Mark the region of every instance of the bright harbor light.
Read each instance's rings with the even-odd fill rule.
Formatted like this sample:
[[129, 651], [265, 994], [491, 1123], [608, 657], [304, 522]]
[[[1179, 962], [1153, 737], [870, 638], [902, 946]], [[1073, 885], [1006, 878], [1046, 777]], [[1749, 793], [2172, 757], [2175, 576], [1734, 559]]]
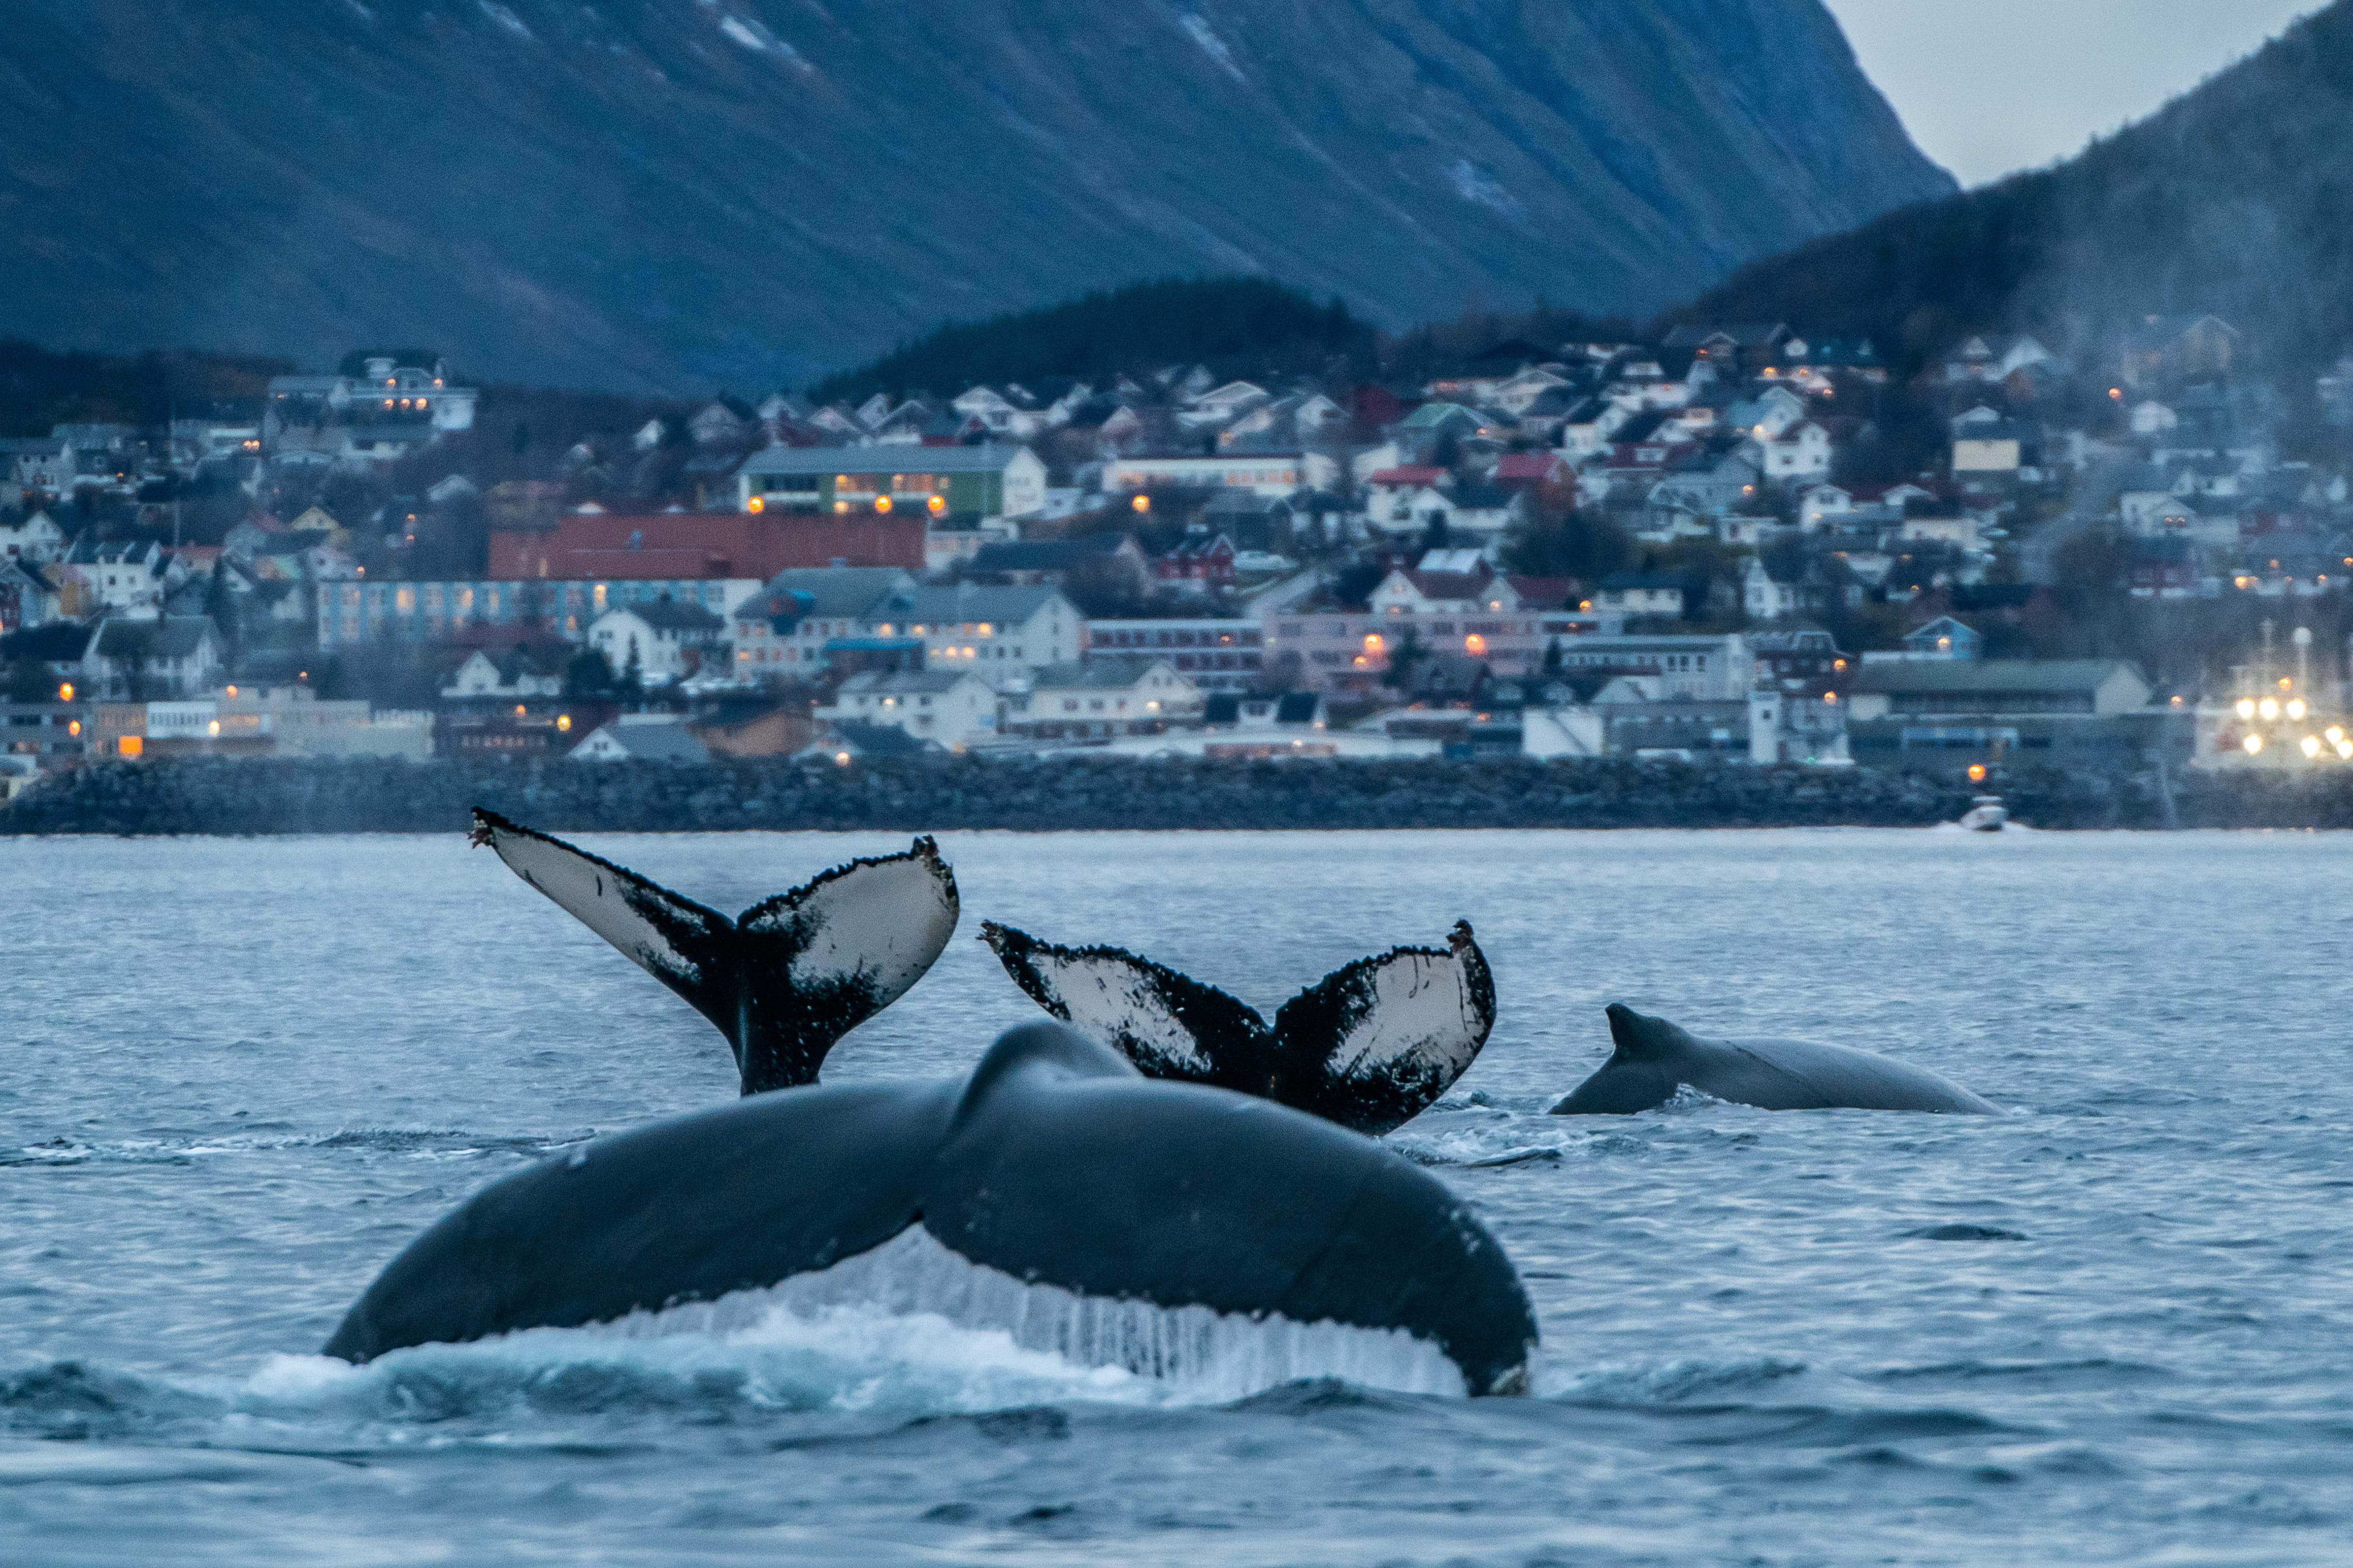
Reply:
[[2244, 750], [2250, 756], [2257, 754], [2263, 750], [2263, 742], [2261, 736], [2250, 734], [2242, 742]]
[[2321, 747], [2321, 741], [2316, 737], [2308, 735], [2302, 738], [2299, 743], [2300, 749], [2307, 759], [2314, 759], [2318, 756]]

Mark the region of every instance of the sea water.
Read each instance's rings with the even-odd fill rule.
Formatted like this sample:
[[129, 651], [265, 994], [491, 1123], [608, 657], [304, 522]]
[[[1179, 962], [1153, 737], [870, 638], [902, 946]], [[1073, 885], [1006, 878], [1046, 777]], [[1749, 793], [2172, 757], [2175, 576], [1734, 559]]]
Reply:
[[[975, 1316], [913, 1239], [825, 1286], [609, 1326], [405, 1351], [356, 1369], [312, 1354], [385, 1260], [472, 1189], [584, 1138], [729, 1099], [734, 1076], [715, 1030], [461, 837], [0, 843], [0, 1561], [12, 1564], [965, 1563], [1350, 1564], [2340, 1563], [2353, 1559], [2353, 1031], [2344, 963], [2353, 927], [2353, 836], [1835, 832], [949, 836], [965, 927], [923, 984], [833, 1053], [831, 1079], [959, 1074], [997, 1030], [1036, 1015], [971, 933], [991, 917], [1053, 941], [1126, 945], [1268, 1008], [1345, 961], [1472, 920], [1495, 973], [1500, 1020], [1482, 1057], [1442, 1103], [1388, 1140], [1474, 1202], [1527, 1279], [1546, 1336], [1530, 1398], [1465, 1401], [1414, 1347], [1217, 1321], [1139, 1328], [1027, 1297]], [[1709, 1035], [1811, 1036], [1916, 1060], [1993, 1099], [1999, 1119], [1753, 1110], [1692, 1097], [1632, 1119], [1544, 1114], [1608, 1054], [1602, 1005], [1618, 999]], [[586, 838], [599, 852], [729, 911], [899, 838], [878, 834]], [[1105, 1350], [1168, 1332], [1166, 1354]]]

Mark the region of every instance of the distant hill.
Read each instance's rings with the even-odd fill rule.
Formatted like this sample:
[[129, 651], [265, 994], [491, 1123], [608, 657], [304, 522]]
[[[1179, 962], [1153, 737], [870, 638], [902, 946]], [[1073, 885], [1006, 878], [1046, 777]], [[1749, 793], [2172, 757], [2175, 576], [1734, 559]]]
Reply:
[[2246, 332], [2248, 346], [2277, 370], [2299, 374], [2341, 352], [2353, 331], [2353, 0], [2337, 0], [2253, 56], [2063, 165], [1895, 213], [1750, 266], [1674, 312], [1672, 320], [1787, 320], [1816, 333], [1870, 337], [1905, 368], [1972, 330], [2030, 330], [2079, 353], [2109, 350], [2120, 331], [2151, 314], [2217, 312]]
[[1386, 328], [1546, 295], [1586, 309], [1653, 312], [1749, 259], [1952, 187], [1907, 138], [1819, 0], [16, 0], [0, 49], [0, 336], [114, 352], [186, 346], [279, 353], [320, 365], [358, 342], [422, 342], [484, 379], [665, 392], [800, 384], [936, 329], [1154, 277], [1255, 274], [1339, 299]]
[[1088, 294], [1078, 300], [979, 322], [951, 324], [859, 369], [830, 377], [810, 389], [816, 401], [860, 400], [878, 390], [897, 394], [929, 391], [947, 396], [980, 382], [1028, 383], [1060, 374], [1093, 376], [1186, 363], [1205, 363], [1222, 373], [1322, 372], [1334, 361], [1353, 361], [1361, 374], [1373, 368], [1374, 331], [1336, 300], [1324, 307], [1296, 289], [1259, 279], [1166, 279]]

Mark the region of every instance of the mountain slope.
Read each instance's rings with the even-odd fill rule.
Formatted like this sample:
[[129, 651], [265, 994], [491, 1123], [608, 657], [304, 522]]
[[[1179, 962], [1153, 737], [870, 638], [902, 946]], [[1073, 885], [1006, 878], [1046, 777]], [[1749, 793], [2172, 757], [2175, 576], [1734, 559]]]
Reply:
[[859, 360], [930, 327], [1172, 272], [1263, 272], [1398, 323], [1457, 309], [1470, 292], [1514, 304], [1542, 291], [1593, 310], [1653, 310], [1751, 258], [1952, 187], [1908, 141], [1818, 0], [20, 0], [0, 75], [0, 333], [81, 347], [227, 346], [320, 359], [359, 341], [430, 342], [478, 374], [617, 387], [762, 386]]
[[2245, 331], [2250, 345], [2281, 370], [2301, 372], [2341, 351], [2353, 335], [2353, 233], [2343, 217], [2353, 196], [2353, 0], [2340, 0], [2163, 109], [2058, 167], [1905, 210], [1753, 265], [1673, 314], [1678, 320], [1790, 320], [1815, 332], [1873, 337], [1896, 358], [1913, 362], [1968, 331], [2013, 327], [2045, 333], [2078, 353], [2105, 353], [2119, 331], [2148, 314], [2215, 311]]

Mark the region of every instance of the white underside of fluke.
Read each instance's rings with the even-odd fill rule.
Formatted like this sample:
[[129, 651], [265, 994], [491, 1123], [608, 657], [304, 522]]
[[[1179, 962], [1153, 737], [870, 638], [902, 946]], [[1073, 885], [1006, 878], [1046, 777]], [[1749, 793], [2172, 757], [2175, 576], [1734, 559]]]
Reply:
[[1004, 1331], [1019, 1348], [1051, 1354], [1078, 1366], [1110, 1367], [1183, 1385], [1187, 1396], [1213, 1402], [1240, 1398], [1293, 1381], [1328, 1378], [1400, 1393], [1462, 1395], [1466, 1391], [1460, 1369], [1437, 1345], [1400, 1331], [1373, 1330], [1324, 1321], [1307, 1325], [1274, 1314], [1260, 1318], [1083, 1295], [1050, 1285], [1030, 1284], [962, 1258], [917, 1225], [868, 1252], [771, 1287], [617, 1320], [592, 1331], [624, 1338], [656, 1338], [680, 1334], [724, 1336], [755, 1331], [783, 1316], [813, 1322], [852, 1310], [903, 1319], [934, 1318], [956, 1329]]

